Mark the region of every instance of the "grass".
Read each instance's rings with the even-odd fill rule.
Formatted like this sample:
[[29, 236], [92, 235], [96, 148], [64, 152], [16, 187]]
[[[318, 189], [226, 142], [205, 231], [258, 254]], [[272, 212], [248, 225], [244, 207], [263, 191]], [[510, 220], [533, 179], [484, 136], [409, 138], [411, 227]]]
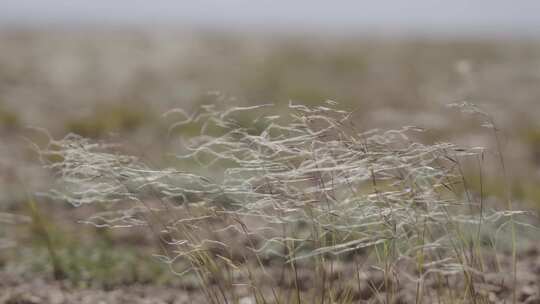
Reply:
[[[55, 236], [56, 253], [63, 272], [63, 281], [80, 288], [91, 287], [112, 288], [118, 286], [137, 283], [141, 284], [151, 282], [156, 285], [165, 284], [175, 284], [175, 279], [166, 268], [156, 261], [146, 251], [137, 252], [130, 247], [114, 245], [104, 240], [94, 240], [89, 244], [70, 238], [65, 238], [61, 231], [55, 231]], [[44, 245], [37, 241], [26, 246], [17, 248], [17, 252], [6, 252], [6, 256], [13, 261], [6, 265], [6, 271], [21, 273], [23, 278], [27, 278], [45, 273], [54, 273], [49, 254]]]
[[[73, 239], [55, 239], [56, 253], [59, 262], [59, 266], [63, 272], [63, 280], [74, 286], [81, 288], [90, 287], [97, 287], [108, 289], [128, 284], [151, 282], [156, 285], [169, 284], [176, 284], [174, 276], [163, 266], [151, 257], [149, 253], [143, 251], [139, 252], [130, 247], [114, 245], [104, 240], [94, 240], [89, 244]], [[27, 278], [42, 273], [55, 273], [51, 266], [49, 253], [41, 243], [36, 242], [24, 248], [18, 248], [17, 256], [12, 258], [15, 261], [6, 266], [8, 271], [23, 273], [23, 277]], [[58, 237], [62, 236], [62, 231], [56, 231], [54, 236]]]
[[[86, 223], [111, 229], [145, 226], [162, 249], [156, 256], [179, 276], [196, 276], [208, 303], [237, 303], [246, 295], [256, 303], [353, 303], [361, 299], [393, 303], [400, 298], [404, 289], [413, 290], [415, 303], [488, 303], [487, 296], [482, 290], [484, 274], [509, 271], [509, 279], [516, 283], [516, 266], [517, 216], [524, 213], [513, 210], [509, 188], [505, 188], [507, 206], [487, 205], [482, 191], [475, 197], [464, 172], [464, 161], [477, 162], [481, 177], [484, 160], [484, 149], [462, 147], [449, 143], [424, 144], [414, 140], [415, 133], [423, 131], [413, 127], [386, 131], [378, 130], [360, 131], [355, 124], [354, 114], [337, 108], [337, 103], [329, 101], [324, 105], [311, 107], [289, 103], [288, 115], [274, 115], [272, 106], [260, 106], [221, 108], [207, 104], [192, 116], [179, 109], [166, 114], [180, 120], [170, 129], [199, 127], [198, 136], [187, 141], [186, 152], [176, 156], [199, 165], [201, 170], [186, 171], [181, 168], [154, 168], [134, 156], [118, 155], [112, 145], [71, 134], [60, 140], [52, 140], [47, 147], [39, 151], [44, 161], [52, 157], [62, 161], [45, 164], [56, 175], [56, 187], [45, 195], [53, 199], [66, 201], [75, 206], [94, 204], [110, 205], [110, 209], [89, 217]], [[510, 230], [512, 261], [510, 270], [494, 266], [489, 251], [498, 251], [497, 237]], [[498, 132], [489, 116], [471, 104], [459, 104], [460, 108], [483, 118], [494, 133], [504, 180], [508, 181]], [[245, 122], [246, 114], [254, 119], [252, 125]], [[515, 292], [507, 299], [516, 303]]]
[[[27, 204], [28, 212], [30, 216], [24, 217], [5, 214], [0, 214], [0, 223], [17, 224], [10, 231], [10, 238], [3, 239], [0, 244], [6, 244], [3, 249], [0, 261], [4, 260], [10, 262], [2, 266], [3, 270], [19, 274], [26, 279], [30, 278], [38, 274], [51, 273], [51, 279], [67, 282], [72, 286], [80, 288], [95, 287], [108, 289], [127, 284], [141, 283], [166, 284], [171, 285], [177, 283], [174, 276], [156, 260], [151, 258], [152, 247], [133, 236], [131, 242], [137, 241], [137, 250], [129, 243], [114, 241], [111, 232], [106, 229], [101, 229], [93, 231], [68, 231], [66, 225], [55, 223], [53, 219], [59, 217], [40, 210], [38, 204], [33, 197], [29, 197]], [[12, 239], [16, 239], [21, 243], [7, 242]]]
[[531, 127], [524, 129], [521, 133], [523, 134], [521, 135], [524, 139], [524, 141], [529, 147], [530, 151], [532, 155], [533, 161], [536, 165], [540, 163], [540, 132], [539, 128], [534, 126], [529, 126]]
[[72, 120], [66, 122], [66, 130], [91, 138], [97, 138], [105, 136], [112, 132], [126, 132], [135, 130], [146, 124], [151, 123], [155, 118], [149, 109], [138, 107], [130, 107], [119, 105], [114, 106], [106, 106], [96, 107], [96, 110], [88, 116], [81, 119]]
[[7, 109], [4, 108], [0, 102], [0, 130], [4, 130], [11, 131], [15, 129], [20, 127], [21, 123], [20, 119], [16, 113]]

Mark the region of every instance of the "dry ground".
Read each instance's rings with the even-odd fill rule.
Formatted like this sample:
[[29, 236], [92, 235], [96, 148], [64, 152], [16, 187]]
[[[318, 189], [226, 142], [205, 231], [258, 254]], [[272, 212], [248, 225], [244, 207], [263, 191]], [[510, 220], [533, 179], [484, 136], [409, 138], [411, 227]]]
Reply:
[[[135, 284], [111, 286], [105, 289], [92, 287], [88, 288], [76, 287], [66, 281], [55, 281], [45, 276], [40, 276], [23, 279], [22, 277], [4, 272], [0, 272], [0, 304], [31, 304], [104, 303], [112, 304], [127, 303], [148, 303], [163, 304], [206, 303], [207, 301], [201, 291], [194, 286], [177, 281], [175, 285], [168, 286], [136, 283]], [[530, 249], [519, 256], [517, 292], [518, 303], [524, 303], [535, 304], [540, 303], [540, 260], [537, 249]], [[483, 295], [488, 303], [511, 303], [512, 283], [508, 273], [488, 274], [477, 284], [479, 294]], [[375, 286], [381, 284], [382, 278], [376, 271], [364, 271], [360, 274], [363, 286], [352, 288], [354, 303], [385, 303], [384, 290], [379, 294], [375, 294], [368, 284]], [[400, 288], [394, 303], [415, 303], [415, 296], [416, 288], [415, 284], [404, 284]], [[238, 294], [239, 304], [256, 303], [246, 293], [244, 288], [238, 286]], [[300, 281], [308, 287], [314, 274], [305, 269], [301, 270]], [[318, 297], [306, 292], [303, 296], [307, 303]], [[354, 265], [342, 265], [337, 271], [348, 272]], [[438, 303], [434, 293], [432, 298], [425, 297], [425, 303]], [[443, 303], [459, 303], [459, 299], [445, 299]], [[509, 263], [510, 256], [503, 256], [503, 263]], [[344, 284], [337, 280], [334, 284]], [[426, 288], [430, 288], [428, 283]]]

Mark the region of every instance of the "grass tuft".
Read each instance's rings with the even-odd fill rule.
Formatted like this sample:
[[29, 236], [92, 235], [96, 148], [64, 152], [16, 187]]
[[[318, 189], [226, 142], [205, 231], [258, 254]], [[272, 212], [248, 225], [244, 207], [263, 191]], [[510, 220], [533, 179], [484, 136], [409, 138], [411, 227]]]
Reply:
[[[137, 157], [116, 154], [114, 145], [97, 142], [71, 134], [60, 140], [53, 140], [41, 152], [43, 161], [52, 158], [62, 160], [45, 164], [56, 175], [56, 187], [45, 195], [51, 198], [66, 201], [75, 206], [104, 203], [111, 206], [109, 210], [91, 216], [86, 222], [97, 227], [119, 228], [145, 226], [160, 245], [161, 251], [156, 256], [178, 275], [195, 275], [209, 303], [237, 303], [246, 293], [256, 303], [352, 303], [362, 298], [391, 303], [397, 302], [404, 287], [415, 289], [415, 303], [452, 302], [487, 303], [484, 275], [505, 270], [493, 267], [491, 251], [497, 251], [498, 234], [510, 227], [513, 253], [512, 274], [515, 283], [516, 217], [525, 213], [513, 210], [510, 197], [506, 207], [487, 203], [483, 196], [472, 193], [463, 165], [465, 161], [477, 162], [481, 173], [485, 149], [463, 147], [450, 143], [424, 144], [413, 139], [421, 129], [409, 126], [396, 130], [357, 130], [353, 113], [338, 109], [335, 101], [318, 106], [288, 104], [288, 115], [276, 115], [271, 105], [224, 108], [208, 104], [192, 115], [179, 109], [169, 112], [183, 118], [169, 129], [169, 136], [175, 128], [198, 128], [198, 136], [186, 140], [185, 151], [176, 158], [199, 164], [200, 170], [186, 171], [175, 168], [153, 168]], [[479, 109], [467, 104], [459, 107], [484, 116]], [[499, 156], [504, 169], [504, 158], [499, 144]], [[491, 119], [485, 126], [497, 131]]]

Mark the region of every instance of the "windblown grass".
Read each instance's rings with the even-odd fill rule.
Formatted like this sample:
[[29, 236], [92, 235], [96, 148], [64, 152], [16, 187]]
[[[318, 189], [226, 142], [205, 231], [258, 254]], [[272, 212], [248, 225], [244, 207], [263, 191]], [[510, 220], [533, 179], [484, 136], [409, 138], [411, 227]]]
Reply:
[[[505, 208], [487, 203], [482, 194], [474, 196], [468, 187], [462, 161], [476, 161], [481, 175], [485, 149], [463, 147], [448, 143], [423, 144], [414, 140], [414, 133], [423, 131], [412, 126], [390, 131], [374, 130], [360, 132], [355, 125], [354, 113], [338, 110], [335, 102], [329, 101], [323, 106], [309, 107], [290, 103], [287, 116], [276, 115], [270, 105], [219, 109], [216, 105], [206, 105], [192, 115], [178, 108], [165, 114], [179, 119], [170, 129], [198, 126], [200, 135], [186, 142], [186, 149], [178, 158], [198, 163], [201, 171], [188, 172], [175, 168], [153, 168], [141, 159], [116, 153], [115, 145], [94, 141], [72, 134], [60, 140], [51, 140], [47, 147], [39, 151], [43, 161], [55, 173], [57, 184], [46, 196], [78, 206], [85, 204], [101, 204], [110, 209], [90, 217], [86, 222], [99, 227], [123, 228], [146, 226], [159, 242], [162, 251], [157, 256], [179, 275], [197, 277], [209, 303], [237, 303], [246, 295], [257, 303], [349, 303], [368, 298], [390, 303], [397, 301], [403, 286], [414, 286], [416, 303], [483, 303], [488, 301], [479, 284], [486, 273], [503, 271], [496, 258], [486, 255], [486, 248], [497, 251], [497, 234], [512, 227], [513, 275], [515, 281], [515, 216], [524, 212], [514, 211], [510, 197]], [[362, 276], [370, 270], [383, 276], [376, 282]], [[245, 124], [246, 114], [253, 118], [253, 124]], [[308, 269], [311, 276], [309, 280], [301, 277]], [[345, 270], [337, 270], [344, 263], [352, 266]], [[467, 104], [461, 104], [462, 109], [473, 109]]]

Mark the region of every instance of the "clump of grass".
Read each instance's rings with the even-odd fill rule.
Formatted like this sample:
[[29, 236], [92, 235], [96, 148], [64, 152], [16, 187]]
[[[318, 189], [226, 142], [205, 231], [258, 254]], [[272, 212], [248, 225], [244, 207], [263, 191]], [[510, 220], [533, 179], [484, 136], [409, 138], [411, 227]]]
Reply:
[[[120, 285], [152, 282], [156, 284], [173, 284], [175, 277], [168, 270], [156, 261], [150, 258], [149, 253], [136, 251], [129, 247], [114, 245], [105, 240], [83, 241], [71, 238], [63, 239], [65, 232], [59, 231], [54, 231], [55, 253], [63, 273], [62, 279], [78, 287], [93, 287], [112, 288]], [[23, 248], [18, 248], [17, 254], [8, 265], [8, 270], [17, 273], [21, 273], [25, 276], [31, 276], [37, 273], [45, 273], [50, 272], [54, 274], [54, 267], [50, 260], [50, 253], [39, 242]]]
[[[485, 244], [496, 244], [496, 234], [489, 231], [501, 231], [510, 224], [515, 249], [515, 215], [522, 213], [513, 210], [511, 200], [506, 208], [485, 204], [482, 194], [477, 198], [470, 193], [462, 166], [463, 159], [477, 161], [481, 169], [484, 149], [462, 147], [449, 143], [424, 144], [414, 140], [414, 133], [423, 131], [412, 126], [390, 131], [374, 130], [360, 132], [355, 126], [353, 113], [337, 109], [335, 102], [313, 107], [289, 103], [289, 117], [274, 115], [269, 105], [220, 109], [213, 105], [204, 106], [196, 114], [188, 114], [179, 108], [165, 115], [181, 117], [172, 128], [200, 126], [199, 136], [188, 141], [185, 153], [176, 156], [200, 164], [201, 172], [188, 172], [173, 168], [152, 168], [137, 157], [118, 155], [112, 145], [96, 142], [71, 134], [60, 140], [53, 140], [40, 153], [45, 161], [55, 154], [61, 161], [46, 164], [57, 177], [57, 187], [46, 195], [75, 205], [106, 203], [111, 210], [93, 215], [86, 222], [96, 226], [113, 228], [146, 226], [161, 246], [160, 259], [179, 275], [195, 274], [209, 303], [237, 303], [245, 296], [258, 303], [352, 303], [360, 299], [376, 299], [388, 303], [396, 302], [404, 288], [413, 288], [416, 303], [448, 302], [449, 298], [461, 302], [483, 303], [488, 300], [478, 287], [485, 273], [502, 269], [492, 267], [484, 249]], [[245, 123], [246, 112], [253, 117], [253, 128]], [[515, 281], [515, 253], [514, 249], [513, 276]]]
[[66, 124], [66, 129], [70, 131], [86, 137], [95, 138], [102, 137], [112, 132], [124, 132], [133, 131], [145, 124], [150, 122], [154, 118], [151, 112], [144, 108], [131, 107], [116, 105], [118, 106], [109, 106], [99, 107], [89, 116], [74, 120], [68, 121]]
[[14, 112], [9, 110], [2, 107], [1, 102], [0, 104], [0, 130], [6, 130], [11, 131], [19, 127], [20, 127], [21, 124], [19, 116]]
[[540, 164], [540, 130], [539, 128], [534, 126], [530, 126], [530, 127], [526, 129], [521, 132], [521, 137], [523, 137], [524, 142], [527, 144], [530, 150], [531, 156], [532, 159], [535, 164]]

